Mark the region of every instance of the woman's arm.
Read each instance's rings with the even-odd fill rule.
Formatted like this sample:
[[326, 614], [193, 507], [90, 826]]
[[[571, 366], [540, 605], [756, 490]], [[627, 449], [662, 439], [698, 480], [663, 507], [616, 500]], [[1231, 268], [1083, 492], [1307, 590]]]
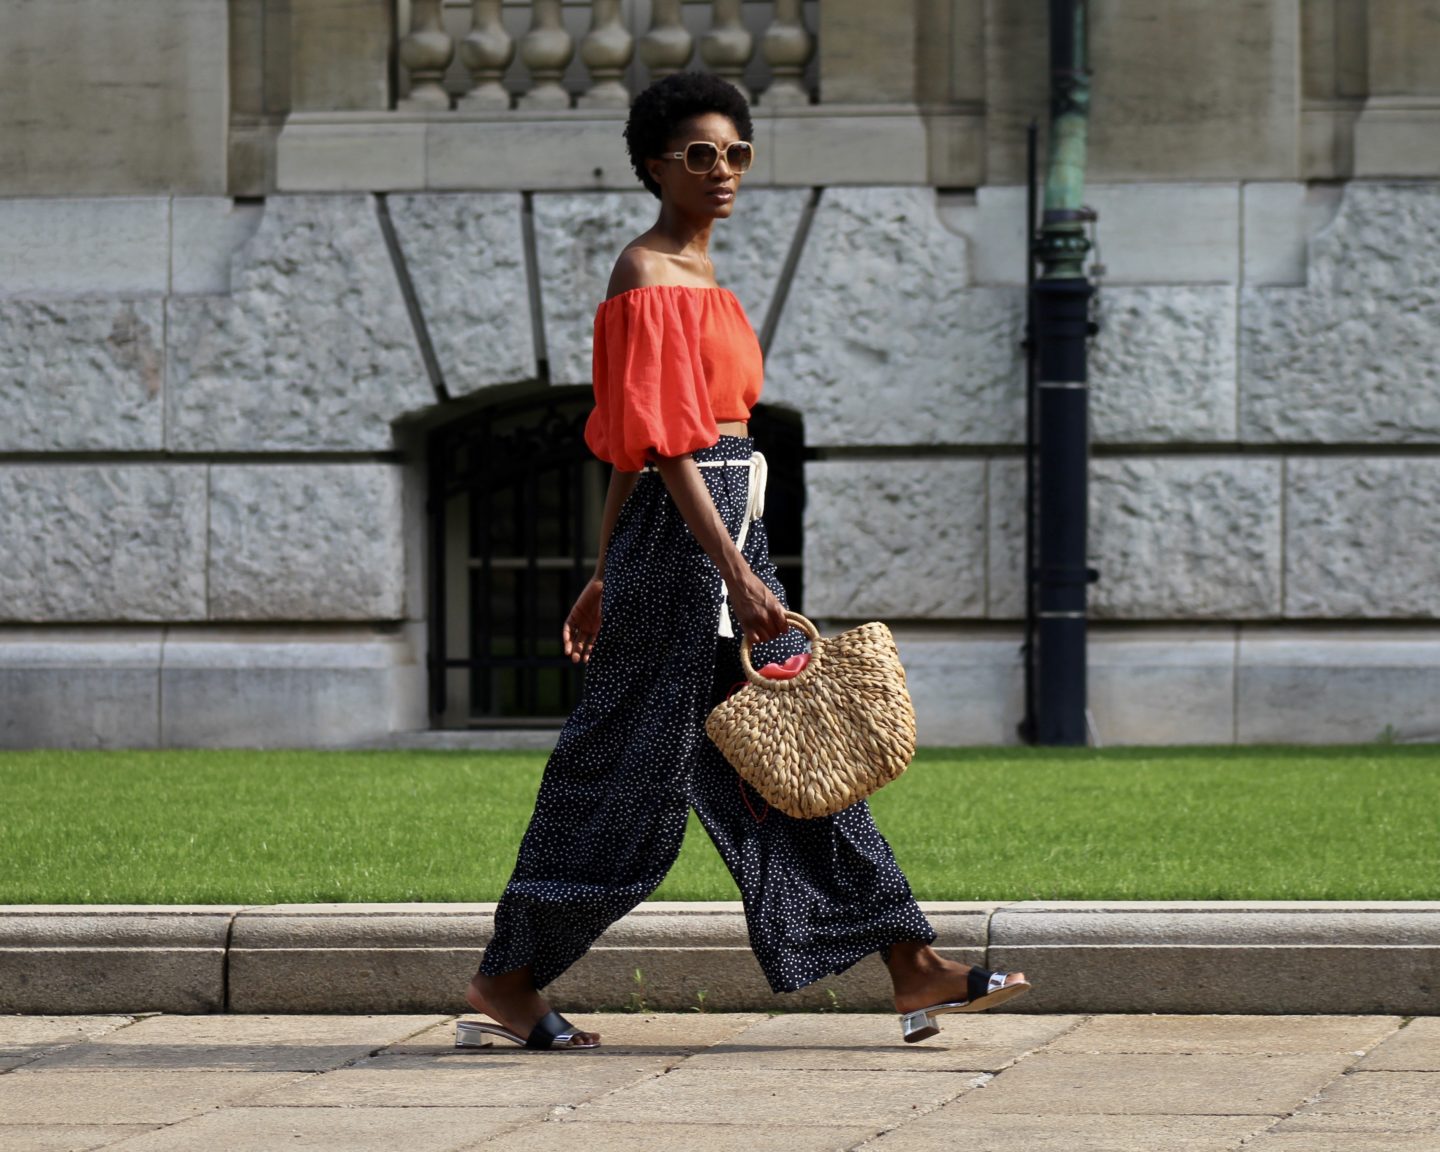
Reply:
[[602, 515], [596, 568], [592, 577], [581, 591], [562, 628], [563, 653], [574, 662], [588, 661], [601, 625], [601, 604], [607, 547], [621, 509], [631, 493], [639, 475], [612, 469]]
[[715, 564], [727, 586], [729, 598], [744, 631], [754, 643], [764, 642], [783, 634], [789, 626], [785, 611], [769, 588], [758, 578], [731, 539], [692, 457], [686, 456], [657, 459], [657, 467], [680, 513], [705, 552]]
[[639, 477], [640, 472], [623, 472], [612, 468], [601, 520], [597, 562], [593, 580], [603, 582], [607, 548], [621, 509], [631, 493]]

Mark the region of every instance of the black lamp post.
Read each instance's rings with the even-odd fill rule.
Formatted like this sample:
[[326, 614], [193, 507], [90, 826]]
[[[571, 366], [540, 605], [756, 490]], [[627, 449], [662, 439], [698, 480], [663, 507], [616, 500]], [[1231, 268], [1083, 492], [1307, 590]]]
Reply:
[[1038, 460], [1038, 555], [1031, 558], [1037, 613], [1035, 663], [1035, 709], [1030, 736], [1043, 745], [1084, 745], [1087, 741], [1086, 691], [1087, 585], [1097, 577], [1086, 565], [1088, 441], [1087, 339], [1091, 333], [1089, 306], [1092, 289], [1083, 267], [1090, 245], [1084, 227], [1093, 214], [1082, 205], [1088, 122], [1089, 74], [1086, 68], [1086, 0], [1050, 0], [1051, 120], [1043, 215], [1034, 255], [1042, 269], [1033, 287]]

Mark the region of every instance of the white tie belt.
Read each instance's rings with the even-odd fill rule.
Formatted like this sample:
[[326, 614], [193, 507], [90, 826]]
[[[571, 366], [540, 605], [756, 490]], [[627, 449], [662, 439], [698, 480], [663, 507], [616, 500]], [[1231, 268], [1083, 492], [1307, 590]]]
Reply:
[[[699, 468], [745, 468], [749, 470], [746, 508], [736, 541], [736, 547], [743, 552], [751, 523], [763, 516], [765, 491], [768, 475], [768, 466], [763, 453], [755, 451], [746, 459], [712, 460], [695, 461]], [[721, 584], [721, 596], [717, 634], [724, 637], [734, 637], [728, 609], [728, 589], [722, 579]], [[658, 467], [648, 463], [643, 470], [649, 472], [658, 472]]]

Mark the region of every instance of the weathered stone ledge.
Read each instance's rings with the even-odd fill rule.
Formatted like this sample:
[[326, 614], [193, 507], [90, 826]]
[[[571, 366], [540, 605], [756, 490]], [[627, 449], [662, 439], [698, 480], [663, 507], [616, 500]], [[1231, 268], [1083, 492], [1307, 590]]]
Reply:
[[[1025, 971], [1037, 987], [1014, 1007], [1024, 1012], [1440, 1014], [1440, 902], [1174, 902], [926, 902], [942, 953], [964, 962]], [[61, 1014], [115, 1012], [360, 1013], [457, 1012], [465, 1009], [460, 993], [490, 935], [493, 903], [230, 906], [0, 906], [0, 1012]], [[888, 1011], [888, 979], [875, 957], [794, 995], [772, 996], [749, 949], [740, 904], [651, 902], [618, 922], [589, 954], [552, 987], [556, 999], [574, 1010], [796, 1010], [807, 1009]]]

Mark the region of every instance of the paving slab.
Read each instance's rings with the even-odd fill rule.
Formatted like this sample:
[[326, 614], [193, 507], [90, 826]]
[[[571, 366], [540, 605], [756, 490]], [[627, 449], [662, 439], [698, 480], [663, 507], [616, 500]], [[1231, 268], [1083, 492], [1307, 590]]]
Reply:
[[83, 1044], [74, 1044], [40, 1057], [20, 1070], [20, 1074], [35, 1075], [53, 1070], [99, 1070], [119, 1066], [129, 1069], [288, 1071], [323, 1071], [337, 1068], [441, 1023], [443, 1016], [265, 1016], [219, 1015], [211, 1016], [155, 1016]]
[[0, 1147], [7, 1152], [87, 1152], [114, 1144], [128, 1137], [153, 1130], [153, 1125], [82, 1125], [78, 1124], [12, 1125], [0, 1125]]
[[0, 1052], [23, 1048], [50, 1048], [95, 1038], [107, 1032], [131, 1023], [134, 1018], [126, 1015], [26, 1016], [18, 1015], [0, 1015]]
[[752, 1069], [756, 1068], [833, 1070], [1000, 1071], [1033, 1050], [1046, 1045], [1083, 1021], [1079, 1016], [992, 1016], [953, 1014], [942, 1018], [941, 1035], [923, 1043], [904, 1045], [896, 1014], [840, 1014], [786, 1015], [765, 1019], [732, 1039], [722, 1040], [687, 1062], [687, 1067]]
[[1404, 1132], [1421, 1131], [1433, 1133], [1436, 1145], [1440, 1148], [1440, 1073], [1356, 1071], [1342, 1077], [1329, 1085], [1311, 1102], [1277, 1126], [1276, 1132]]
[[604, 1033], [608, 1044], [595, 1052], [529, 1052], [509, 1046], [477, 1051], [453, 1049], [453, 1017], [436, 1014], [381, 1016], [0, 1017], [0, 1047], [48, 1053], [0, 1076], [0, 1149], [118, 1148], [123, 1152], [297, 1148], [521, 1152], [580, 1144], [599, 1151], [678, 1147], [751, 1151], [833, 1149], [1100, 1152], [1338, 1149], [1440, 1150], [1440, 1071], [1409, 1067], [1431, 1063], [1440, 1019], [1285, 1017], [959, 1015], [946, 1018], [940, 1035], [918, 1046], [901, 1044], [894, 1014], [574, 1014], [575, 1023]]
[[958, 1148], [968, 1152], [1231, 1152], [1243, 1138], [1272, 1122], [1269, 1118], [1252, 1116], [1086, 1115], [985, 1115], [971, 1111], [958, 1116], [949, 1105], [890, 1132], [865, 1147], [865, 1152], [952, 1152]]
[[648, 1079], [621, 1092], [616, 1092], [560, 1118], [568, 1120], [623, 1120], [642, 1115], [649, 1123], [752, 1124], [810, 1124], [822, 1126], [876, 1126], [876, 1132], [908, 1120], [978, 1086], [987, 1076], [952, 1072], [792, 1070], [779, 1077], [773, 1069], [699, 1068], [688, 1063], [662, 1077]]
[[1440, 1123], [1434, 1113], [1410, 1112], [1378, 1112], [1316, 1113], [1305, 1109], [1277, 1123], [1273, 1131], [1279, 1134], [1378, 1134], [1391, 1133], [1400, 1134], [1419, 1133], [1428, 1134], [1436, 1148], [1440, 1148]]
[[[1400, 1028], [1400, 1017], [1374, 1016], [1343, 1017], [1325, 1016], [1285, 1016], [1261, 1017], [1176, 1015], [1094, 1016], [1049, 1044], [1048, 1052], [1134, 1053], [1151, 1054], [1349, 1054], [1359, 1057]], [[1435, 1056], [1440, 1057], [1440, 1034], [1437, 1035]]]
[[554, 1122], [528, 1125], [483, 1144], [483, 1152], [555, 1152], [557, 1148], [583, 1149], [587, 1152], [628, 1152], [669, 1148], [684, 1149], [688, 1152], [845, 1152], [877, 1134], [876, 1127], [778, 1124], [755, 1125], [657, 1124], [638, 1118], [635, 1123], [578, 1121], [566, 1123], [559, 1132]]
[[1245, 1145], [1245, 1152], [1312, 1152], [1434, 1152], [1439, 1145], [1434, 1132], [1370, 1132], [1347, 1131], [1331, 1133], [1311, 1132], [1266, 1133]]
[[260, 1106], [351, 1107], [571, 1107], [664, 1073], [671, 1061], [650, 1055], [610, 1060], [590, 1052], [542, 1051], [484, 1049], [447, 1056], [380, 1056], [352, 1066], [293, 1083], [249, 1102]]
[[132, 1016], [0, 1016], [0, 1073], [20, 1067], [61, 1048], [95, 1038], [132, 1022]]
[[544, 1117], [544, 1109], [499, 1107], [493, 1108], [280, 1108], [234, 1107], [208, 1113], [131, 1139], [120, 1145], [121, 1152], [196, 1152], [201, 1149], [215, 1149], [224, 1152], [273, 1152], [277, 1149], [324, 1149], [333, 1152], [390, 1152], [402, 1148], [436, 1152], [452, 1152], [474, 1148], [487, 1138]]
[[219, 1106], [236, 1103], [294, 1082], [301, 1078], [291, 1073], [235, 1072], [198, 1072], [179, 1074], [169, 1071], [110, 1071], [102, 1074], [90, 1072], [52, 1072], [32, 1075], [8, 1074], [0, 1076], [0, 1124], [159, 1124], [174, 1123]]
[[[566, 1018], [583, 1030], [602, 1034], [602, 1046], [586, 1055], [624, 1056], [643, 1054], [680, 1058], [736, 1036], [768, 1017], [758, 1013], [742, 1014], [697, 1013], [623, 1014], [567, 1013]], [[455, 1022], [450, 1019], [386, 1049], [386, 1055], [425, 1055], [437, 1057], [451, 1055], [462, 1060], [469, 1059], [469, 1053], [454, 1048]], [[497, 1053], [515, 1047], [497, 1038], [494, 1048]], [[460, 1018], [474, 1020], [487, 1019], [472, 1013]]]
[[1357, 1065], [1357, 1070], [1376, 1071], [1440, 1071], [1440, 1017], [1413, 1018], [1406, 1026], [1390, 1035]]
[[1089, 1113], [1122, 1114], [1171, 1114], [1286, 1115], [1343, 1072], [1354, 1057], [1327, 1055], [1287, 1056], [1175, 1055], [1040, 1052], [1023, 1060], [980, 1091], [970, 1095], [953, 1107], [965, 1112], [1053, 1114]]

